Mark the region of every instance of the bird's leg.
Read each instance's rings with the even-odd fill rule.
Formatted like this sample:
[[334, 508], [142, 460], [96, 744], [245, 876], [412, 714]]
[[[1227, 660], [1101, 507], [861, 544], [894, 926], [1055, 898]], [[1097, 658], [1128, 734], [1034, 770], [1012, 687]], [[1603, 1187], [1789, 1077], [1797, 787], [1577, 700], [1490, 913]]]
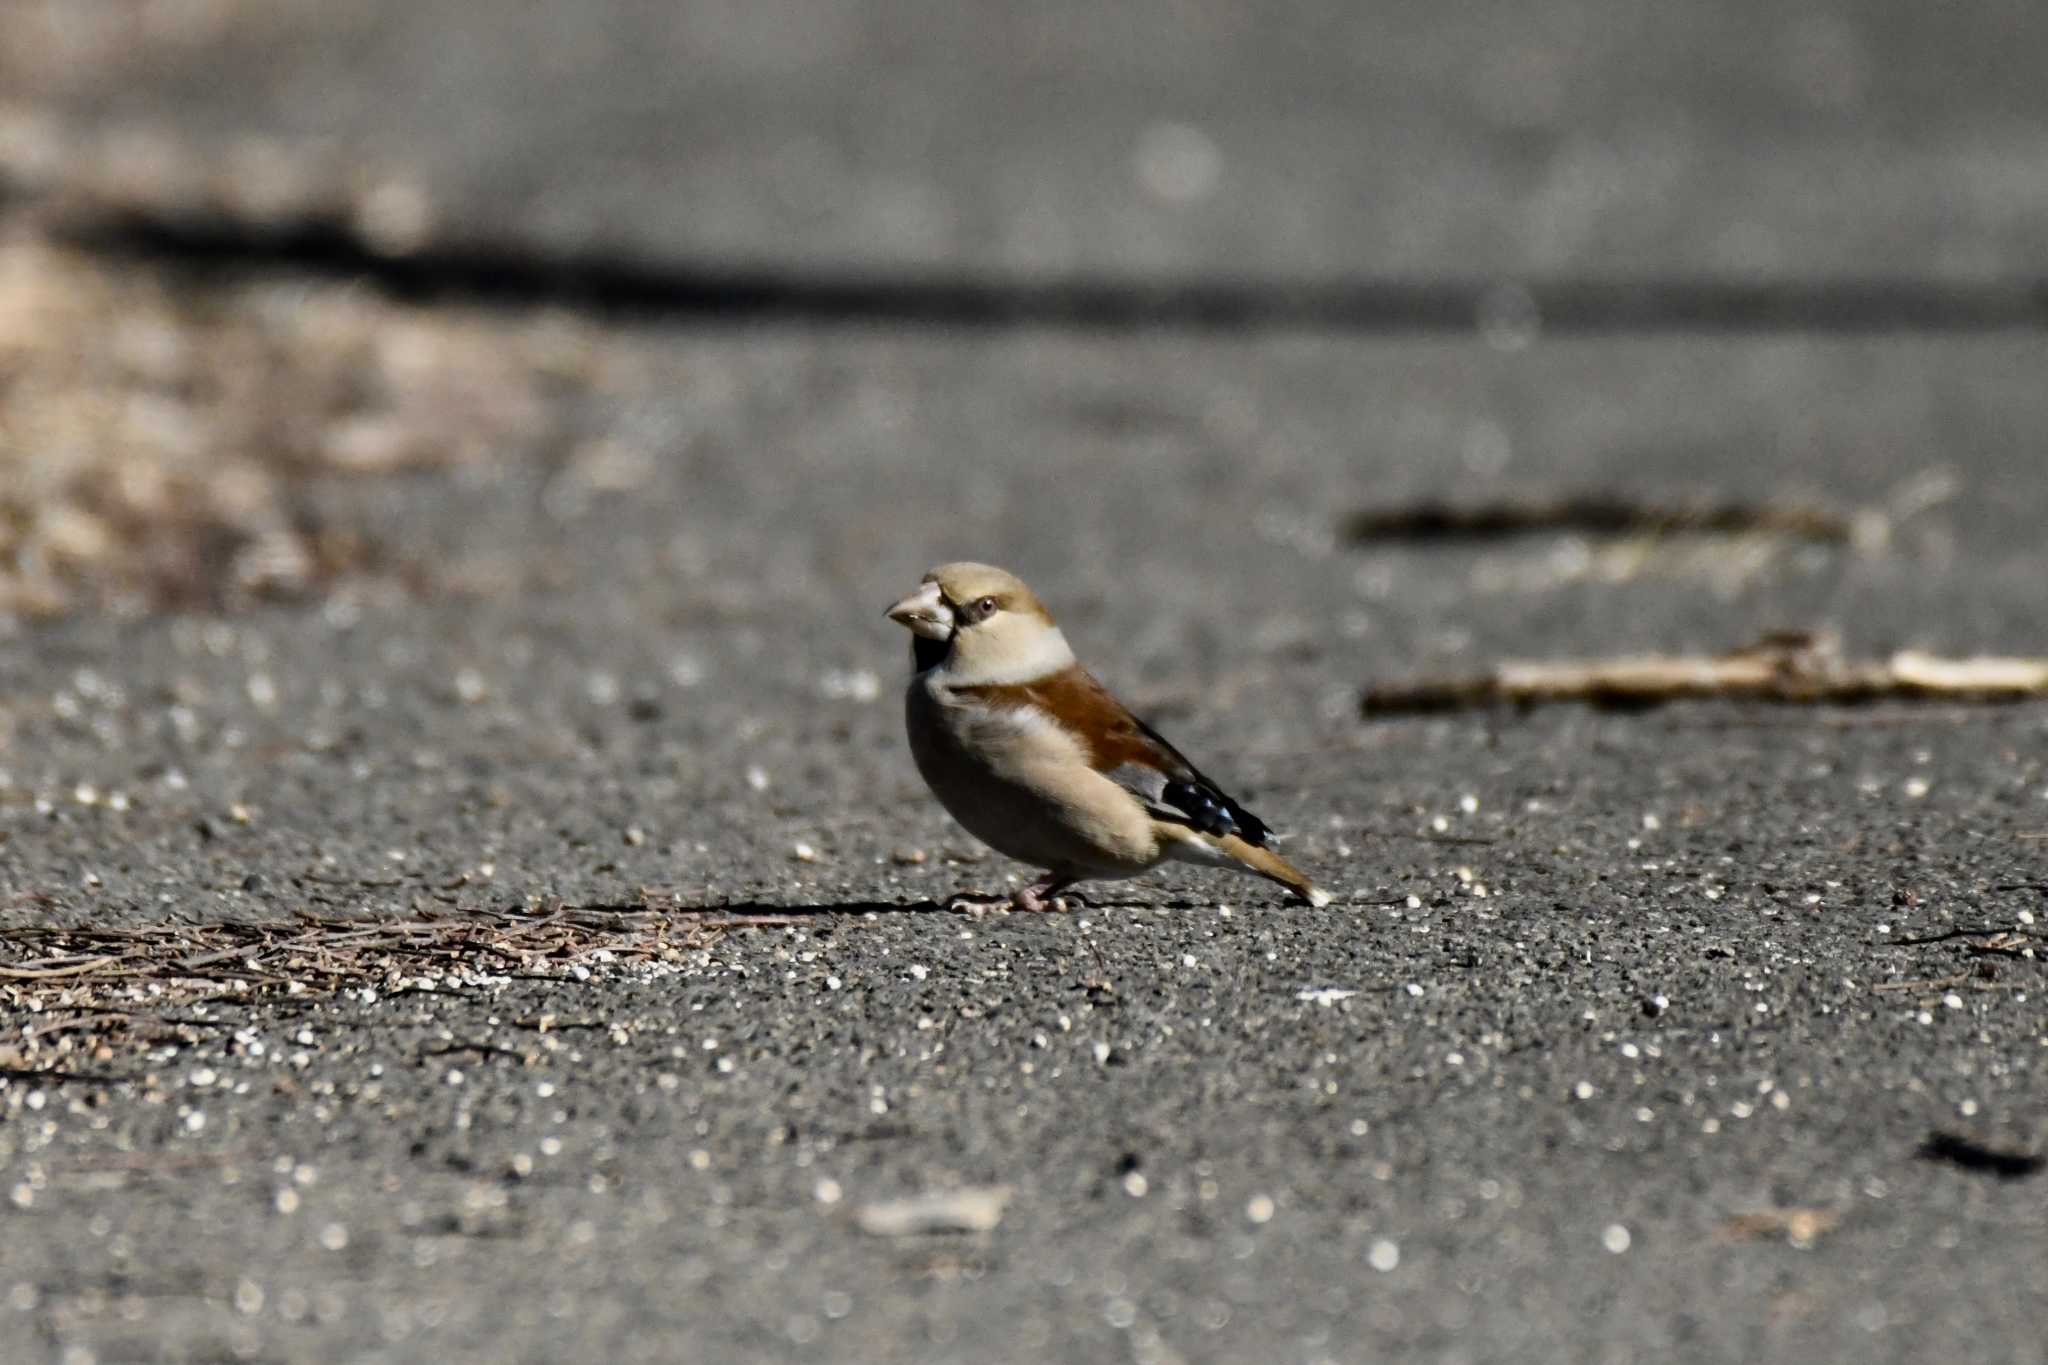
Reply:
[[1033, 913], [1064, 909], [1064, 904], [1052, 897], [1081, 878], [1047, 872], [1044, 877], [1014, 893], [1010, 900], [1011, 909]]

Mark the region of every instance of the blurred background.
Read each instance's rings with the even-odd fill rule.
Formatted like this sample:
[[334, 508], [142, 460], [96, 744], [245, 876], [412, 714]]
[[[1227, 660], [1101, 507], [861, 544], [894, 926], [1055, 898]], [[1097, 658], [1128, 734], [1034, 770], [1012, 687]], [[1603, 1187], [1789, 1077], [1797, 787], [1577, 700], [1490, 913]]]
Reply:
[[[15, 0], [0, 13], [0, 358], [2, 362], [0, 608], [14, 621], [90, 603], [220, 602], [448, 553], [321, 505], [320, 480], [550, 461], [554, 512], [654, 479], [722, 433], [738, 462], [831, 478], [878, 445], [883, 466], [917, 463], [922, 508], [1023, 553], [1052, 535], [1129, 543], [1129, 509], [1090, 536], [1087, 513], [1022, 496], [981, 515], [1020, 466], [1110, 460], [1151, 491], [1237, 466], [1270, 526], [1326, 535], [1334, 508], [1512, 480], [1524, 489], [1648, 476], [1768, 495], [1781, 483], [1919, 506], [1979, 462], [2016, 477], [2015, 430], [2041, 430], [2034, 371], [2048, 244], [2048, 101], [2037, 70], [2048, 18], [2027, 3], [1490, 3], [1033, 5], [567, 2], [484, 10], [470, 0]], [[974, 338], [968, 351], [892, 364], [862, 345], [831, 346], [856, 413], [825, 419], [815, 378], [781, 379], [726, 346], [681, 365], [673, 342], [739, 327]], [[754, 402], [817, 429], [771, 438], [736, 413]], [[1057, 416], [985, 412], [961, 391], [981, 385]], [[803, 534], [885, 541], [905, 528], [856, 521]], [[1196, 378], [1220, 342], [1252, 347]]]

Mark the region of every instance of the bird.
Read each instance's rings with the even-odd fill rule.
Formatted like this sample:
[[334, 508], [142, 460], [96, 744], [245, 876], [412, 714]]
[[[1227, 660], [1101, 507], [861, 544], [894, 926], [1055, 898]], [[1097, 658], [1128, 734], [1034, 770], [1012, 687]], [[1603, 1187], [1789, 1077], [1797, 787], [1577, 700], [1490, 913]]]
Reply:
[[1172, 860], [1223, 868], [1267, 879], [1317, 908], [1329, 904], [1331, 895], [1273, 850], [1274, 832], [1117, 699], [1078, 662], [1064, 635], [1038, 597], [1014, 574], [988, 564], [963, 561], [938, 565], [885, 614], [912, 635], [912, 674], [905, 693], [905, 720], [912, 760], [933, 794], [959, 825], [1000, 853], [1041, 870], [1044, 875], [1007, 898], [1011, 908], [1028, 912], [1060, 908], [1058, 893], [1083, 880], [1133, 878]]

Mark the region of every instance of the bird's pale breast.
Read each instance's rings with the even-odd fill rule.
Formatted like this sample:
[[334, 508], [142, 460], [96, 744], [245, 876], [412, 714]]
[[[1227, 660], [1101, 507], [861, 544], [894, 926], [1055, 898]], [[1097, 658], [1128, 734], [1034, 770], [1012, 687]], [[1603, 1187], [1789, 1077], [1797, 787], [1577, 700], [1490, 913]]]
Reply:
[[1128, 876], [1153, 866], [1162, 855], [1150, 818], [1134, 796], [1091, 767], [1080, 746], [1051, 717], [1035, 707], [996, 705], [954, 695], [930, 673], [913, 678], [906, 695], [906, 723], [914, 761], [933, 793], [960, 824], [999, 852], [1039, 867], [1098, 876]]

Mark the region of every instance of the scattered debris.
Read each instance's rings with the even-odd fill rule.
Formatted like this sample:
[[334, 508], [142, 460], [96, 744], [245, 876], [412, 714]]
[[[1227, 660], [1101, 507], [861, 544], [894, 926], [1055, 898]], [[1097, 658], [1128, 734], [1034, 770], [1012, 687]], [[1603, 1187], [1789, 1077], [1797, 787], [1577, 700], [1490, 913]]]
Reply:
[[1369, 686], [1361, 698], [1361, 712], [1368, 717], [1504, 704], [1523, 706], [1572, 701], [1617, 708], [1642, 708], [1681, 699], [1728, 698], [1794, 704], [1862, 704], [1882, 700], [1940, 700], [1954, 702], [2011, 702], [2048, 697], [2048, 658], [1945, 658], [1908, 649], [1883, 660], [1854, 661], [1843, 657], [1838, 639], [1826, 633], [1789, 632], [1767, 635], [1755, 643], [1719, 656], [1655, 655], [1547, 662], [1505, 662], [1485, 674]]
[[986, 1232], [996, 1228], [1014, 1191], [1008, 1185], [968, 1187], [870, 1203], [859, 1208], [853, 1217], [863, 1232], [882, 1237], [900, 1237], [939, 1233]]
[[1804, 1249], [1835, 1228], [1841, 1220], [1841, 1213], [1835, 1210], [1799, 1207], [1773, 1207], [1733, 1216], [1722, 1221], [1716, 1234], [1727, 1241], [1750, 1242], [1781, 1238], [1794, 1247]]
[[1571, 493], [1463, 501], [1433, 500], [1361, 510], [1345, 522], [1340, 535], [1348, 541], [1487, 539], [1543, 532], [1567, 532], [1604, 535], [1688, 533], [1737, 534], [1771, 533], [1820, 542], [1848, 542], [1857, 530], [1857, 516], [1816, 504], [1787, 500], [1744, 501], [1706, 495], [1662, 500], [1604, 493]]
[[2009, 930], [1994, 934], [1982, 939], [1964, 943], [1965, 951], [1977, 956], [1999, 956], [2030, 960], [2036, 957], [2031, 936], [2019, 930]]
[[[792, 923], [784, 916], [739, 916], [713, 911], [575, 907], [553, 902], [515, 910], [466, 908], [393, 921], [302, 913], [291, 920], [197, 925], [167, 923], [135, 928], [64, 928], [33, 926], [0, 931], [0, 1055], [8, 1064], [1, 1076], [38, 1077], [79, 1060], [106, 1061], [116, 1046], [192, 1041], [227, 1021], [200, 1017], [205, 1008], [283, 996], [305, 999], [357, 989], [382, 995], [458, 993], [513, 978], [586, 979], [594, 966], [673, 961], [729, 930]], [[549, 1020], [542, 1027], [583, 1027]]]
[[1994, 1147], [1966, 1135], [1937, 1130], [1929, 1135], [1916, 1154], [1924, 1160], [1945, 1162], [1967, 1171], [1990, 1174], [2003, 1179], [2017, 1179], [2035, 1175], [2048, 1166], [2048, 1155]]
[[1305, 988], [1297, 992], [1294, 998], [1298, 1001], [1327, 1007], [1356, 996], [1358, 992], [1352, 989], [1325, 987], [1323, 988]]
[[1966, 983], [1969, 978], [1967, 973], [1961, 973], [1941, 978], [1889, 981], [1874, 984], [1870, 989], [1881, 992], [1898, 991], [1930, 992], [1947, 990]]
[[481, 1040], [475, 1041], [457, 1041], [423, 1047], [420, 1054], [422, 1058], [466, 1054], [472, 1054], [482, 1057], [503, 1057], [517, 1062], [524, 1066], [533, 1066], [539, 1055], [535, 1053], [525, 1052]]
[[1969, 938], [1995, 935], [2006, 931], [1997, 927], [1959, 927], [1939, 932], [1910, 937], [1902, 936], [1888, 939], [1888, 947], [1910, 947], [1925, 946]]

